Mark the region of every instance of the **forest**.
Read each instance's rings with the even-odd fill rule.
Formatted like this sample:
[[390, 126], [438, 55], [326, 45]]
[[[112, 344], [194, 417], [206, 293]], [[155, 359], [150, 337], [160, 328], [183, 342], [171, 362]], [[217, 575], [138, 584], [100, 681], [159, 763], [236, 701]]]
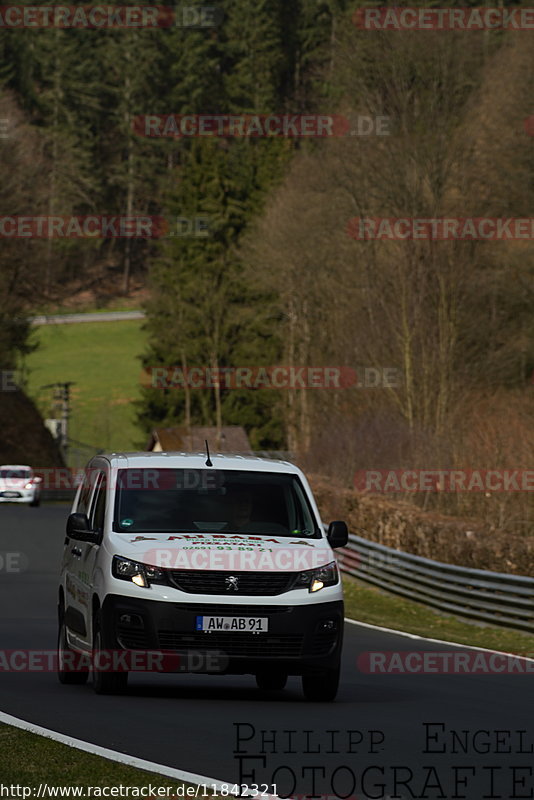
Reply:
[[[5, 369], [17, 365], [32, 346], [28, 316], [45, 302], [58, 302], [83, 287], [111, 286], [117, 296], [128, 296], [133, 284], [147, 287], [148, 350], [140, 354], [140, 367], [229, 369], [247, 367], [343, 368], [394, 372], [403, 379], [379, 385], [270, 389], [216, 385], [179, 391], [145, 386], [136, 411], [141, 432], [158, 425], [244, 425], [256, 450], [289, 450], [308, 468], [350, 486], [357, 470], [406, 468], [527, 469], [534, 445], [534, 244], [530, 235], [522, 238], [368, 238], [354, 235], [354, 219], [529, 219], [534, 205], [534, 153], [533, 126], [534, 50], [531, 33], [522, 31], [366, 30], [354, 22], [367, 3], [332, 0], [220, 0], [213, 24], [142, 29], [0, 28], [0, 215], [163, 217], [172, 228], [182, 220], [203, 219], [201, 235], [51, 238], [2, 236], [0, 252], [0, 361]], [[407, 499], [445, 513], [476, 516], [517, 534], [532, 532], [532, 505], [527, 493], [415, 493]], [[208, 135], [185, 135], [156, 122], [171, 118], [222, 115], [241, 118], [301, 115], [346, 121], [327, 135], [243, 135], [224, 126]], [[144, 135], [139, 121], [151, 117], [153, 135]]]

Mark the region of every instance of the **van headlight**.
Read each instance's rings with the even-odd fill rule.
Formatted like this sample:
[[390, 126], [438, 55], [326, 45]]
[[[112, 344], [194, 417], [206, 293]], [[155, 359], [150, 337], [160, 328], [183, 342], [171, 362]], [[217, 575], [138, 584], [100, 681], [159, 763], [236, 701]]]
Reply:
[[308, 587], [310, 593], [318, 591], [325, 587], [337, 584], [339, 580], [339, 574], [336, 561], [332, 561], [327, 565], [300, 573], [296, 580], [295, 588], [304, 587]]
[[164, 572], [156, 567], [139, 563], [119, 556], [114, 556], [112, 566], [112, 574], [116, 578], [133, 582], [136, 585], [143, 588], [150, 588], [152, 583], [166, 583]]

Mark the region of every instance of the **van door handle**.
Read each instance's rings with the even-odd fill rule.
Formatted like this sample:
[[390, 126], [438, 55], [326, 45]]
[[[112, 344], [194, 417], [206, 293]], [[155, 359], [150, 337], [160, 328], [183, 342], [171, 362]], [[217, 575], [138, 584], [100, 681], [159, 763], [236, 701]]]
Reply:
[[82, 557], [82, 553], [81, 549], [77, 547], [73, 547], [71, 550], [71, 553], [76, 557], [80, 558]]

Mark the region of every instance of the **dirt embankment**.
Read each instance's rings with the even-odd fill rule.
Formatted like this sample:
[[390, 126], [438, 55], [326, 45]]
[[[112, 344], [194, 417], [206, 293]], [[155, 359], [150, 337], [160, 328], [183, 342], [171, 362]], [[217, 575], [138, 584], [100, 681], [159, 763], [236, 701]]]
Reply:
[[350, 532], [387, 546], [432, 559], [462, 566], [515, 574], [534, 576], [534, 537], [508, 533], [479, 520], [450, 517], [431, 512], [427, 513], [405, 502], [388, 500], [376, 495], [368, 495], [337, 486], [332, 480], [315, 474], [310, 480], [324, 522], [342, 518], [347, 522]]
[[35, 468], [48, 468], [64, 466], [63, 459], [55, 442], [49, 431], [45, 428], [42, 418], [32, 401], [20, 390], [14, 391], [0, 391], [0, 464], [27, 464]]

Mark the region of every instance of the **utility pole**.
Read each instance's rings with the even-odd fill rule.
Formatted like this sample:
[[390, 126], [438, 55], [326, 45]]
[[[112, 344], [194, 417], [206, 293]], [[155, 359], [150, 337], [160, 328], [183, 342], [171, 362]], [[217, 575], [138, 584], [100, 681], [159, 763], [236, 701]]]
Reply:
[[57, 427], [56, 437], [66, 463], [69, 444], [68, 433], [68, 426], [70, 415], [70, 388], [75, 382], [70, 381], [66, 382], [58, 382], [39, 387], [42, 389], [54, 389], [53, 405], [54, 409], [57, 409], [58, 413], [54, 412], [56, 419], [59, 418], [59, 424]]

